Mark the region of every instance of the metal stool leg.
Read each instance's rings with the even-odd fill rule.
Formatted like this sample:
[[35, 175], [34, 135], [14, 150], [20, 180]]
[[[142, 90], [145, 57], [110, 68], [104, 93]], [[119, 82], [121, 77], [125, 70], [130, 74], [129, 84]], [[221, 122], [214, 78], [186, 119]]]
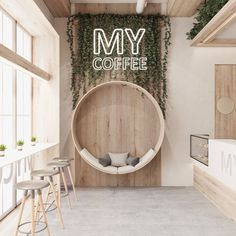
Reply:
[[64, 229], [64, 225], [63, 221], [60, 207], [59, 202], [57, 197], [56, 192], [54, 185], [52, 176], [50, 176], [49, 179], [50, 186], [52, 190], [55, 202], [56, 202], [56, 208], [58, 215], [61, 225], [62, 229]]
[[60, 168], [60, 172], [62, 177], [65, 189], [68, 199], [69, 206], [71, 210], [71, 205], [68, 189], [67, 184], [65, 179], [64, 168]]
[[47, 219], [44, 207], [43, 205], [42, 194], [41, 190], [38, 190], [38, 192], [39, 202], [41, 206], [44, 219], [44, 221], [47, 227], [48, 236], [50, 236], [50, 231], [48, 225]]
[[27, 195], [28, 191], [24, 191], [24, 193], [20, 208], [20, 212], [19, 216], [16, 230], [15, 235], [16, 236], [18, 235], [18, 229], [21, 222], [22, 217], [24, 208]]
[[33, 190], [31, 190], [31, 235], [34, 236], [35, 234], [35, 221], [34, 217], [35, 213], [35, 208], [34, 204], [35, 196], [35, 191]]
[[72, 176], [70, 168], [70, 166], [67, 167], [67, 168], [69, 175], [72, 186], [74, 193], [74, 195], [77, 202], [78, 200], [78, 198], [77, 197], [75, 188]]

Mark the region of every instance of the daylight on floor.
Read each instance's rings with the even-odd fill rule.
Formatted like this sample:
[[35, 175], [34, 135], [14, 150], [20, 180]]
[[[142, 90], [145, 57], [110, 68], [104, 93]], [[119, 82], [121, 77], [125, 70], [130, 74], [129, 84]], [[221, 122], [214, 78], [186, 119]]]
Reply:
[[236, 236], [236, 0], [0, 0], [0, 236], [184, 236]]

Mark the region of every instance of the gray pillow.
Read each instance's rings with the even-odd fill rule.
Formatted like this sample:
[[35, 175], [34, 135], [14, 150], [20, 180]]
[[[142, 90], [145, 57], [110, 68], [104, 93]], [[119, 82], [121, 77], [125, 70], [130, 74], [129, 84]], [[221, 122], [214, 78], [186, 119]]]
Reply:
[[137, 165], [139, 162], [139, 158], [137, 157], [133, 157], [129, 156], [127, 159], [127, 165], [133, 166], [133, 167]]
[[109, 155], [111, 159], [111, 165], [116, 167], [120, 167], [125, 166], [127, 165], [126, 160], [127, 162], [128, 153], [110, 153], [109, 151]]
[[99, 163], [104, 167], [110, 166], [111, 164], [111, 159], [109, 155], [110, 154], [105, 154], [103, 158], [99, 158]]

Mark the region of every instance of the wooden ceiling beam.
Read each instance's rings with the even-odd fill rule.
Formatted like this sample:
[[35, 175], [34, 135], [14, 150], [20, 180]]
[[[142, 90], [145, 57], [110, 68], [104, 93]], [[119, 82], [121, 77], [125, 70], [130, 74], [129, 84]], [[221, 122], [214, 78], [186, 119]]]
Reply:
[[203, 1], [204, 0], [168, 0], [167, 9], [167, 13], [169, 16], [176, 17], [190, 17], [194, 15], [196, 11], [199, 6]]
[[70, 0], [44, 0], [45, 3], [47, 7], [51, 13], [54, 17], [67, 17], [71, 15], [71, 5]]
[[35, 77], [43, 79], [48, 81], [51, 79], [51, 75], [45, 71], [27, 60], [14, 52], [6, 47], [4, 45], [0, 44], [0, 53], [1, 61], [5, 61], [18, 68], [22, 69], [25, 73], [29, 74], [33, 77]]

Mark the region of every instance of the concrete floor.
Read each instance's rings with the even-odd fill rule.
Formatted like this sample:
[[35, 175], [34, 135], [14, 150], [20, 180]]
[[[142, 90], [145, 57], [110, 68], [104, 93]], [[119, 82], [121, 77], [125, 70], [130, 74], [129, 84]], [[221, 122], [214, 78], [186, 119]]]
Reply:
[[[159, 188], [90, 188], [78, 189], [79, 202], [75, 202], [73, 194], [71, 194], [72, 209], [69, 209], [67, 200], [63, 198], [62, 205], [62, 209], [66, 228], [61, 230], [55, 216], [56, 212], [48, 213], [48, 218], [50, 225], [51, 235], [56, 236], [150, 236], [232, 236], [236, 235], [236, 224], [225, 216], [196, 190], [191, 187], [184, 188], [166, 187]], [[42, 234], [36, 235], [46, 235], [46, 231]]]

